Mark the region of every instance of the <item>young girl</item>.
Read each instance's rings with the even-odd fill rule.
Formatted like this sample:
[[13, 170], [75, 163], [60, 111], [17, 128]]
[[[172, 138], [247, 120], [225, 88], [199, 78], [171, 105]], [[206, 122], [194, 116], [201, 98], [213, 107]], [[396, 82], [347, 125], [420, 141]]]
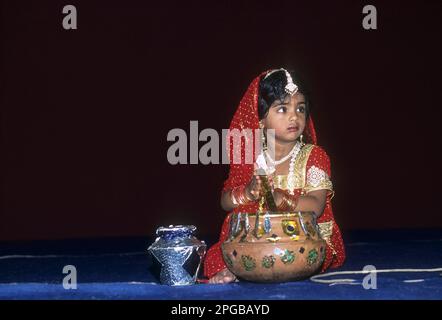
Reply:
[[[273, 140], [267, 142], [269, 150], [262, 153], [267, 162], [274, 172], [269, 178], [272, 185], [274, 201], [279, 211], [314, 211], [318, 219], [320, 234], [327, 244], [326, 257], [322, 268], [322, 272], [328, 268], [341, 266], [345, 258], [345, 251], [339, 228], [335, 222], [332, 210], [331, 201], [334, 193], [331, 180], [330, 161], [328, 155], [317, 143], [317, 138], [309, 108], [309, 102], [301, 83], [290, 73], [284, 69], [277, 69], [263, 73], [254, 79], [241, 101], [231, 123], [230, 130], [256, 129], [261, 128], [265, 133], [267, 129], [274, 129]], [[221, 206], [228, 212], [256, 212], [258, 208], [258, 201], [262, 195], [262, 182], [258, 175], [254, 175], [254, 165], [242, 163], [238, 164], [231, 163], [229, 176], [224, 185], [221, 197]], [[223, 224], [219, 241], [208, 250], [204, 264], [205, 276], [209, 278], [209, 283], [225, 283], [235, 281], [236, 277], [227, 269], [222, 256], [221, 245], [227, 238], [231, 214], [228, 214]]]

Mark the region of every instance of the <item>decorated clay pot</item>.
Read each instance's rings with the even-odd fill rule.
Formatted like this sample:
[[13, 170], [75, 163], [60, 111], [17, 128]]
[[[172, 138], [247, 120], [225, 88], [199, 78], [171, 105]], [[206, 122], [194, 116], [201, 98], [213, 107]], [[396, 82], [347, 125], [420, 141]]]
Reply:
[[228, 239], [222, 245], [223, 258], [229, 270], [241, 279], [256, 282], [281, 282], [298, 280], [306, 278], [318, 272], [325, 258], [326, 243], [320, 236], [314, 212], [268, 212], [259, 214], [244, 213], [232, 214], [230, 221], [230, 227]]

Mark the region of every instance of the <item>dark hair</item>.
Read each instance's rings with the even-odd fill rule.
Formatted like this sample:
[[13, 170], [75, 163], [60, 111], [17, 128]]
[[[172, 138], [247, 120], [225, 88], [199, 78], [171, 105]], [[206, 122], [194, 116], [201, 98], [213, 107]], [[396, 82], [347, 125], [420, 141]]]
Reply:
[[[261, 79], [259, 85], [258, 108], [258, 114], [260, 120], [264, 118], [267, 114], [270, 107], [276, 100], [283, 101], [285, 100], [288, 94], [285, 91], [285, 87], [287, 84], [287, 80], [284, 70], [274, 72], [266, 78], [264, 79], [265, 76]], [[308, 119], [310, 112], [310, 103], [306, 87], [305, 89], [304, 85], [294, 73], [295, 72], [288, 71], [290, 74], [294, 83], [298, 86], [298, 92], [302, 93], [305, 97], [306, 111], [306, 119]]]

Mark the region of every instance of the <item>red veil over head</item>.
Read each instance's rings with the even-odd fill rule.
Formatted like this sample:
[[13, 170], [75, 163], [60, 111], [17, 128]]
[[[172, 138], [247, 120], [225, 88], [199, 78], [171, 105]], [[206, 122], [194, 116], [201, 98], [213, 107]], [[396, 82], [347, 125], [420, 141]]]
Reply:
[[[229, 130], [238, 129], [238, 130], [251, 129], [253, 130], [253, 136], [256, 132], [255, 129], [259, 129], [258, 105], [259, 85], [261, 79], [270, 71], [265, 71], [255, 78], [249, 86], [240, 103], [234, 115], [230, 125]], [[224, 183], [223, 192], [238, 186], [245, 185], [249, 182], [252, 177], [254, 170], [253, 164], [246, 164], [245, 159], [244, 145], [242, 142], [241, 147], [241, 163], [237, 164], [230, 161], [230, 171], [228, 179]], [[309, 119], [303, 134], [303, 140], [308, 143], [317, 145], [317, 137], [312, 118], [310, 114]], [[240, 206], [234, 209], [234, 213], [240, 210], [250, 210], [249, 213], [257, 210], [257, 203], [247, 206]], [[230, 159], [233, 159], [233, 143], [230, 139], [226, 142], [230, 144]]]

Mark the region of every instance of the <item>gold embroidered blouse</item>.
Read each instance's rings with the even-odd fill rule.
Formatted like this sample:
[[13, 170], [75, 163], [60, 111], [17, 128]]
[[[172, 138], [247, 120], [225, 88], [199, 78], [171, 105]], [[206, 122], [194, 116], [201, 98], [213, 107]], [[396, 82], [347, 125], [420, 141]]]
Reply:
[[311, 144], [306, 144], [300, 151], [295, 160], [294, 169], [294, 175], [275, 175], [273, 178], [274, 187], [286, 190], [293, 195], [295, 189], [301, 189], [301, 194], [306, 194], [312, 191], [325, 189], [330, 191], [333, 196], [334, 192], [332, 183], [329, 176], [325, 170], [315, 165], [311, 165], [307, 170], [307, 165], [310, 154], [315, 146]]

